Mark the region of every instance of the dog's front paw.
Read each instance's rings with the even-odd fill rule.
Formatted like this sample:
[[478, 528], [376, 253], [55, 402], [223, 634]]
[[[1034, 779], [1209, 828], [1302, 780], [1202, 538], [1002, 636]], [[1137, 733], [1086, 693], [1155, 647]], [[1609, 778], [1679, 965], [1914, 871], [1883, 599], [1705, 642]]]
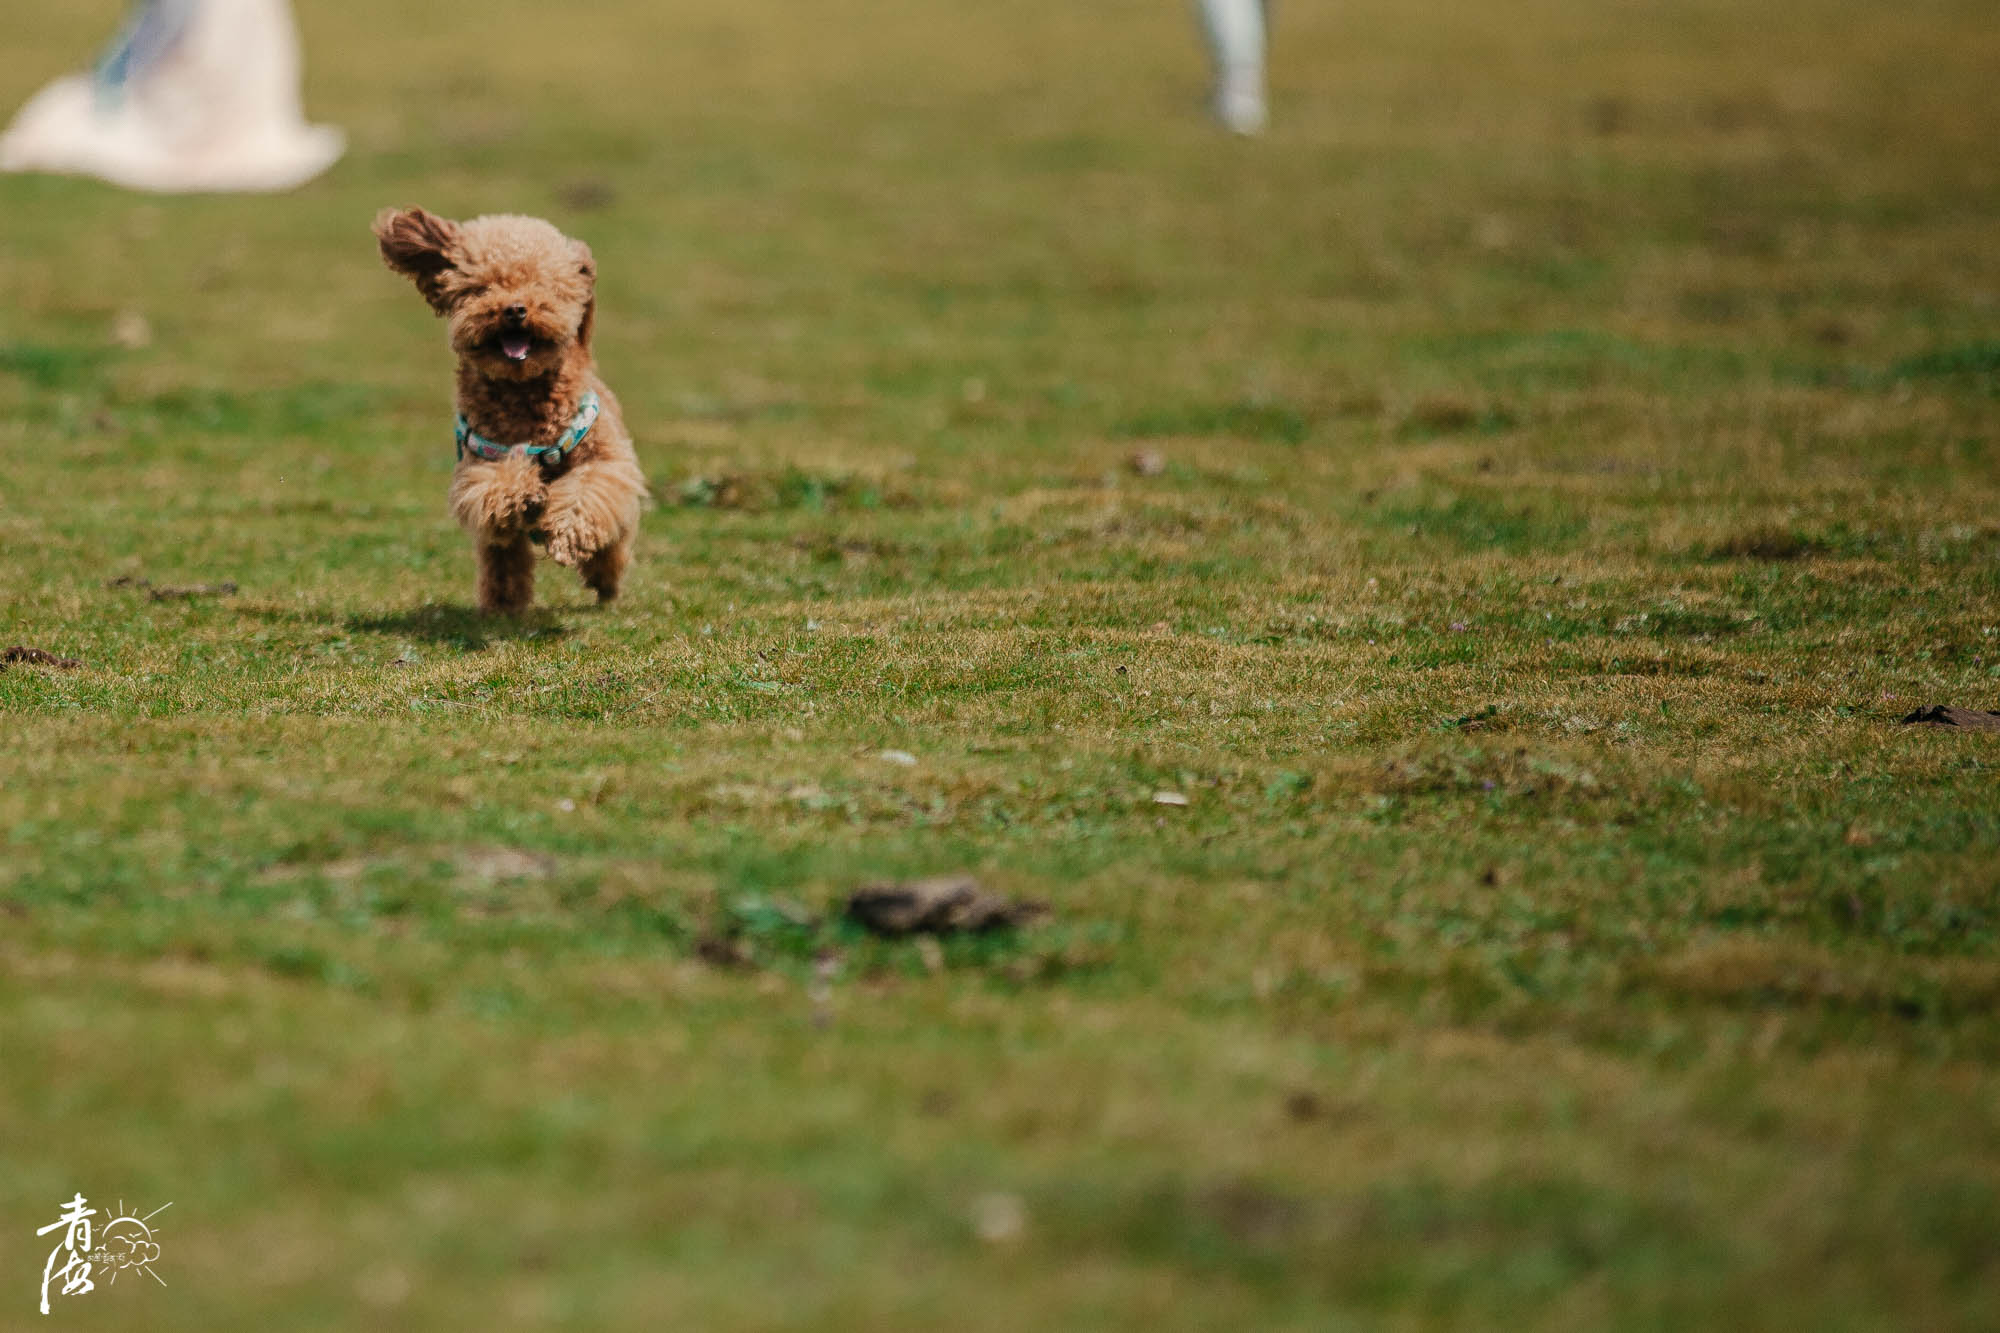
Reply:
[[545, 531], [545, 548], [552, 559], [564, 567], [577, 568], [594, 553], [582, 543], [573, 531], [557, 528]]

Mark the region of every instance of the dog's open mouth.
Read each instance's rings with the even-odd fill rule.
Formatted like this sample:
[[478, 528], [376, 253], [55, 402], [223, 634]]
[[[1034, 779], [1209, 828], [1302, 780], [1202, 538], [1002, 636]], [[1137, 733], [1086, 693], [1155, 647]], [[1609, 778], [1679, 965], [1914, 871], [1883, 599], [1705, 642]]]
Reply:
[[533, 349], [533, 339], [528, 333], [511, 331], [501, 334], [498, 341], [499, 349], [508, 360], [521, 363], [527, 359]]

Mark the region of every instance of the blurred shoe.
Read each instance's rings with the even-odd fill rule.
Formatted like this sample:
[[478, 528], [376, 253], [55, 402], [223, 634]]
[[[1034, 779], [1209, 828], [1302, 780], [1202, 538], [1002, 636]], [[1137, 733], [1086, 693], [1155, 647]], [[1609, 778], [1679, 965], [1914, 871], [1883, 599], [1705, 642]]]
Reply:
[[287, 0], [154, 0], [116, 42], [93, 76], [60, 78], [29, 100], [0, 137], [0, 170], [86, 174], [134, 189], [169, 192], [282, 190], [318, 176], [343, 154], [345, 138], [337, 129], [307, 124], [301, 107], [299, 42]]
[[1238, 68], [1226, 72], [1219, 83], [1214, 102], [1214, 112], [1219, 122], [1233, 133], [1248, 136], [1260, 134], [1267, 126], [1267, 109], [1261, 68]]

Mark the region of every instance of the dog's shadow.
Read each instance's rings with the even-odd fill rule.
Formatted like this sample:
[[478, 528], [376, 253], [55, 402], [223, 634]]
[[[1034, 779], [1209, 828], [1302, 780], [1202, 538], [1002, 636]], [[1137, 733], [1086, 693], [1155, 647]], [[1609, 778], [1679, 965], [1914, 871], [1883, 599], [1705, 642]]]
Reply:
[[405, 612], [381, 615], [351, 615], [342, 622], [350, 632], [392, 635], [451, 646], [467, 652], [481, 650], [494, 641], [559, 640], [573, 633], [552, 610], [537, 607], [512, 615], [487, 614], [472, 606], [428, 603]]
[[554, 608], [535, 608], [513, 615], [490, 615], [468, 605], [429, 603], [401, 612], [374, 615], [323, 613], [276, 607], [243, 607], [241, 613], [271, 622], [337, 625], [349, 633], [393, 636], [408, 641], [424, 641], [466, 652], [478, 652], [495, 642], [558, 641], [573, 634]]

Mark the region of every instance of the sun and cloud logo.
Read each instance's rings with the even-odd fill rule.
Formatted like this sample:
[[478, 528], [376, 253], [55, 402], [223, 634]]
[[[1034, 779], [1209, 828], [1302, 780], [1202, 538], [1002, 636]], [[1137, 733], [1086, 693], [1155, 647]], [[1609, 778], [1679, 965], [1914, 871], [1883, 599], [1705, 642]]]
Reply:
[[148, 1223], [169, 1205], [164, 1205], [142, 1218], [132, 1215], [121, 1198], [115, 1217], [100, 1229], [97, 1246], [90, 1258], [102, 1269], [109, 1270], [108, 1284], [114, 1284], [121, 1273], [129, 1271], [140, 1272], [166, 1285], [150, 1268], [160, 1257], [160, 1247], [155, 1238], [155, 1229]]
[[40, 1313], [49, 1314], [51, 1290], [63, 1297], [86, 1294], [95, 1290], [100, 1281], [111, 1286], [127, 1272], [142, 1273], [164, 1287], [166, 1283], [152, 1267], [160, 1259], [159, 1228], [153, 1220], [172, 1205], [168, 1202], [141, 1217], [121, 1200], [109, 1220], [95, 1226], [92, 1220], [102, 1215], [80, 1193], [64, 1205], [59, 1220], [37, 1230], [37, 1236], [62, 1233], [45, 1266], [41, 1289]]

